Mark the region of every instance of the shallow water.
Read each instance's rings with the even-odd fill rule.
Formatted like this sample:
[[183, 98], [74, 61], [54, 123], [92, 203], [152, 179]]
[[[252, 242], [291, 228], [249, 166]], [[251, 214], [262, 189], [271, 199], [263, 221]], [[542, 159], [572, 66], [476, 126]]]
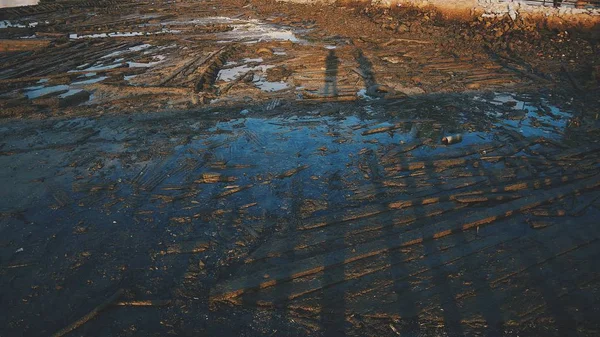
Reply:
[[183, 21], [172, 21], [161, 23], [165, 26], [172, 25], [190, 25], [203, 26], [217, 24], [226, 24], [234, 28], [230, 31], [215, 34], [222, 40], [218, 42], [224, 43], [234, 41], [242, 41], [248, 43], [254, 43], [262, 41], [285, 40], [297, 43], [305, 42], [295, 34], [304, 32], [304, 31], [285, 26], [267, 23], [256, 19], [241, 19], [225, 17], [207, 17]]
[[163, 62], [166, 58], [164, 55], [154, 55], [153, 58], [157, 61], [154, 61], [146, 63], [135, 62], [129, 61], [127, 63], [130, 68], [147, 68], [152, 67], [159, 64]]
[[101, 57], [101, 59], [118, 56], [124, 53], [132, 52], [136, 52], [140, 51], [145, 50], [152, 47], [152, 45], [148, 44], [142, 44], [140, 45], [128, 48], [124, 50], [119, 50], [108, 54]]
[[281, 81], [282, 82], [271, 82], [261, 78], [261, 79], [255, 82], [255, 86], [262, 90], [263, 91], [268, 92], [272, 92], [284, 90], [290, 88], [289, 84], [285, 82]]
[[54, 86], [49, 86], [47, 87], [41, 86], [32, 87], [24, 89], [27, 90], [25, 94], [28, 99], [33, 99], [38, 98], [42, 96], [70, 89], [69, 85], [58, 85]]
[[[433, 160], [478, 145], [506, 142], [504, 129], [519, 118], [525, 123], [530, 116], [520, 110], [525, 106], [538, 107], [559, 117], [555, 124], [543, 127], [560, 136], [570, 131], [562, 121], [571, 114], [540, 98], [494, 93], [478, 95], [433, 95], [394, 101], [377, 100], [338, 104], [307, 105], [275, 101], [270, 103], [183, 113], [113, 115], [22, 122], [21, 129], [8, 127], [0, 131], [6, 153], [16, 154], [2, 157], [6, 189], [0, 191], [0, 210], [7, 212], [17, 208], [27, 222], [14, 222], [5, 232], [5, 237], [19, 244], [11, 252], [25, 246], [14, 262], [39, 261], [35, 274], [23, 268], [23, 279], [36, 275], [34, 281], [53, 284], [55, 270], [70, 270], [75, 258], [85, 251], [104, 259], [91, 261], [75, 272], [72, 281], [116, 279], [121, 265], [136, 266], [135, 272], [148, 271], [139, 279], [150, 280], [156, 272], [156, 259], [146, 260], [148, 253], [164, 250], [172, 243], [190, 239], [215, 240], [211, 258], [224, 262], [248, 234], [232, 222], [239, 219], [268, 239], [269, 226], [307, 220], [297, 215], [304, 202], [325, 202], [326, 209], [317, 210], [316, 216], [335, 214], [339, 211], [358, 212], [389, 199], [415, 198], [418, 193], [435, 193], [412, 184], [415, 180], [433, 181], [444, 187], [446, 173], [431, 170], [387, 171], [395, 165]], [[66, 305], [63, 294], [52, 291], [48, 295], [31, 298], [32, 304], [42, 307]], [[486, 163], [478, 168], [469, 164], [452, 169], [447, 175], [449, 183], [460, 173], [485, 173]], [[440, 145], [441, 136], [447, 132], [463, 133], [463, 142], [449, 146]], [[170, 286], [181, 277], [172, 267], [161, 271]], [[18, 303], [32, 288], [25, 282], [17, 295], [5, 292]], [[405, 178], [409, 186], [382, 188], [381, 181], [393, 183]], [[58, 244], [26, 245], [20, 242], [44, 242], [56, 233]], [[230, 180], [206, 183], [201, 180], [206, 175], [218, 175]], [[505, 228], [507, 232], [515, 233], [529, 227], [525, 225]], [[479, 160], [484, 153], [477, 151], [465, 158]], [[186, 255], [179, 270], [185, 270], [190, 257]], [[402, 152], [393, 151], [416, 144], [416, 148]], [[91, 286], [73, 287], [87, 294]], [[489, 162], [494, 170], [505, 163]], [[187, 218], [194, 222], [183, 224], [176, 220]], [[477, 232], [485, 237], [488, 226]], [[394, 218], [382, 218], [376, 221], [389, 222]], [[418, 123], [419, 134], [412, 132]], [[38, 128], [30, 123], [45, 124]], [[44, 89], [39, 85], [30, 91]], [[106, 245], [118, 239], [118, 244]]]
[[490, 117], [498, 119], [494, 124], [498, 126], [507, 126], [519, 132], [524, 136], [528, 137], [535, 136], [540, 136], [554, 139], [561, 138], [562, 133], [569, 121], [573, 116], [570, 112], [564, 111], [557, 107], [550, 104], [544, 98], [539, 102], [534, 103], [524, 100], [527, 98], [520, 98], [513, 94], [501, 93], [495, 93], [493, 99], [483, 99], [477, 96], [473, 100], [481, 100], [499, 106], [506, 106], [510, 110], [507, 112], [497, 112], [488, 114]]
[[102, 81], [109, 77], [106, 76], [100, 76], [100, 77], [88, 79], [89, 80], [85, 80], [73, 82], [72, 81], [71, 85], [84, 85], [97, 83]]
[[155, 32], [121, 32], [103, 33], [84, 35], [79, 35], [75, 33], [69, 34], [69, 39], [89, 39], [100, 38], [123, 37], [147, 36], [165, 34], [169, 33], [174, 34], [181, 33], [177, 30], [163, 29], [161, 31]]
[[250, 66], [245, 64], [239, 66], [223, 69], [220, 70], [217, 76], [217, 81], [220, 80], [227, 82], [234, 80], [239, 76], [244, 74], [249, 71], [260, 72], [265, 72], [266, 70], [275, 67], [272, 65], [264, 65]]

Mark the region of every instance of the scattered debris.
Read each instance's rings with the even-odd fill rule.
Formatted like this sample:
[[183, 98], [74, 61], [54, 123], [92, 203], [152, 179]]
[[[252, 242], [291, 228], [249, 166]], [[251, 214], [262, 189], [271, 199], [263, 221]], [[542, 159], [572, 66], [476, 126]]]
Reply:
[[452, 135], [444, 136], [442, 139], [442, 144], [447, 145], [449, 145], [461, 142], [463, 138], [461, 134], [456, 134]]

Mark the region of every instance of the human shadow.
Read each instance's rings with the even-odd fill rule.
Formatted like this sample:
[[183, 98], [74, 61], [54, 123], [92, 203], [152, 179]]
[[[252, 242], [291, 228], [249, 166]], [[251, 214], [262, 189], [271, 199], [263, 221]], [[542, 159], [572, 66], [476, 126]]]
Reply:
[[[344, 292], [338, 291], [331, 287], [323, 289], [321, 311], [321, 323], [323, 328], [324, 336], [346, 336], [345, 328], [346, 320], [346, 305], [344, 296]], [[338, 203], [344, 201], [344, 188], [339, 171], [335, 171], [328, 177], [329, 201], [333, 203]], [[336, 268], [336, 266], [324, 267], [322, 279], [325, 281], [328, 280], [345, 279], [344, 268]], [[328, 237], [328, 240], [334, 240], [339, 237], [344, 237], [343, 228], [340, 228], [341, 231], [340, 236], [334, 235]], [[332, 255], [327, 255], [325, 262], [325, 266], [329, 266], [331, 260], [336, 257]]]
[[361, 49], [357, 49], [354, 56], [358, 64], [359, 75], [361, 76], [364, 84], [364, 88], [366, 89], [368, 94], [374, 88], [376, 87], [377, 83], [374, 73], [373, 69], [373, 65], [371, 61], [366, 57]]
[[338, 70], [340, 62], [336, 55], [334, 50], [330, 50], [326, 58], [325, 63], [326, 68], [325, 73], [325, 84], [323, 92], [324, 96], [337, 96], [338, 94], [337, 82]]

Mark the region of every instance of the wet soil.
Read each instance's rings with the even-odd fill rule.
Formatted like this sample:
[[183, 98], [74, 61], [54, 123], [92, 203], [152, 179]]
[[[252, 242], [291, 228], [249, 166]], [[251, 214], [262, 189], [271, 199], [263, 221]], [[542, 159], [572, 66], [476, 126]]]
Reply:
[[[507, 18], [452, 21], [433, 9], [399, 8], [388, 10], [360, 4], [310, 6], [262, 1], [184, 1], [178, 2], [44, 1], [38, 6], [0, 10], [0, 95], [0, 291], [2, 336], [163, 336], [167, 335], [284, 336], [431, 336], [494, 335], [593, 336], [598, 334], [598, 217], [600, 213], [600, 114], [598, 30], [550, 30], [535, 22]], [[459, 141], [442, 144], [445, 135]]]

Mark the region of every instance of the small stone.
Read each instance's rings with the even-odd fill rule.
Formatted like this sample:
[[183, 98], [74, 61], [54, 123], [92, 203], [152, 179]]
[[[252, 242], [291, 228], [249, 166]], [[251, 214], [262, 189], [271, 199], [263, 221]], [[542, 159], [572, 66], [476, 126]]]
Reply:
[[400, 33], [407, 32], [411, 29], [405, 24], [400, 24], [396, 29], [397, 32]]
[[381, 58], [382, 60], [393, 64], [397, 64], [401, 62], [401, 57], [395, 56], [385, 56]]
[[266, 48], [262, 47], [264, 48], [260, 48], [255, 52], [258, 54], [273, 54], [273, 51], [270, 49]]

